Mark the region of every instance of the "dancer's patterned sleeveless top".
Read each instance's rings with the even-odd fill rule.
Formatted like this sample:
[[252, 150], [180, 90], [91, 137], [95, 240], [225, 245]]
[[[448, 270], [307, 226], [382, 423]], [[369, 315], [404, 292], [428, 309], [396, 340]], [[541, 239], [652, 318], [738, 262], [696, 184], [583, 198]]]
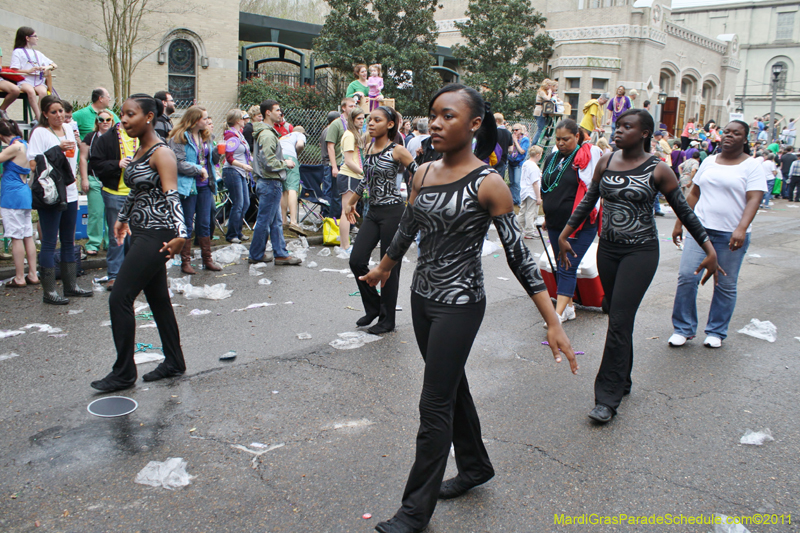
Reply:
[[178, 190], [163, 191], [160, 177], [155, 169], [150, 167], [150, 159], [155, 151], [166, 144], [158, 143], [152, 147], [139, 159], [131, 162], [125, 170], [123, 177], [125, 183], [131, 190], [119, 215], [118, 220], [124, 223], [128, 223], [132, 229], [174, 230], [177, 237], [188, 238], [187, 229], [185, 225]]
[[[584, 198], [574, 212], [568, 223], [572, 227], [578, 227], [591, 211], [600, 197], [604, 199], [600, 238], [619, 244], [638, 244], [658, 240], [658, 231], [655, 220], [653, 204], [658, 191], [654, 178], [654, 171], [661, 160], [656, 156], [652, 156], [633, 170], [617, 171], [606, 169], [599, 183], [593, 182]], [[705, 230], [688, 205], [680, 189], [676, 188], [665, 197], [673, 209], [695, 239], [701, 244], [708, 239]], [[616, 153], [608, 159], [609, 164]]]
[[386, 253], [393, 261], [400, 261], [418, 232], [421, 236], [417, 265], [412, 282], [412, 290], [424, 298], [447, 304], [466, 304], [480, 301], [485, 297], [481, 259], [483, 240], [493, 220], [505, 250], [509, 265], [527, 292], [532, 295], [545, 289], [541, 274], [529, 250], [522, 241], [520, 229], [513, 212], [494, 217], [480, 204], [478, 197], [479, 187], [486, 177], [496, 170], [483, 165], [454, 183], [424, 187], [424, 175], [414, 203], [407, 206], [397, 233]]
[[[355, 192], [358, 196], [362, 195], [365, 189], [369, 189], [369, 206], [402, 205], [404, 201], [397, 188], [397, 179], [400, 163], [393, 159], [393, 152], [396, 144], [392, 142], [388, 145], [378, 154], [366, 154], [363, 165], [364, 177], [357, 187]], [[417, 167], [415, 162], [408, 168], [413, 176]]]

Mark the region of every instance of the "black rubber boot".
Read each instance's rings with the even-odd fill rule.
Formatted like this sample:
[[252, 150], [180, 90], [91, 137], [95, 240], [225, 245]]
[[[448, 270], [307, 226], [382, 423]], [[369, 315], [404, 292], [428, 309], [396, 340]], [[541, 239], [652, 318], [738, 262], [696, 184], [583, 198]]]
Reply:
[[77, 286], [76, 278], [77, 276], [77, 266], [75, 262], [69, 263], [61, 262], [61, 268], [62, 280], [65, 296], [89, 297], [93, 297], [93, 292], [90, 290], [84, 290]]
[[55, 269], [54, 267], [48, 268], [40, 267], [40, 278], [43, 291], [43, 302], [48, 304], [59, 305], [65, 305], [69, 303], [69, 300], [59, 295], [56, 289]]

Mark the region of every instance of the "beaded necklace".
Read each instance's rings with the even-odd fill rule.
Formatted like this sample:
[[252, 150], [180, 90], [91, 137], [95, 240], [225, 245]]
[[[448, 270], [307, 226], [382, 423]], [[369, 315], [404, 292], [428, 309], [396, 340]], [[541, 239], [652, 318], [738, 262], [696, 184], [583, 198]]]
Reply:
[[622, 95], [621, 99], [620, 97], [615, 97], [614, 106], [615, 110], [615, 114], [618, 114], [623, 110], [626, 97]]
[[[548, 193], [552, 191], [558, 186], [563, 175], [566, 170], [571, 164], [573, 159], [580, 147], [579, 144], [570, 155], [562, 159], [556, 166], [555, 162], [561, 152], [557, 152], [550, 160], [543, 173], [542, 180], [542, 184], [544, 188], [541, 193]], [[553, 174], [557, 172], [557, 176], [553, 180]]]
[[[125, 144], [123, 140], [122, 132], [121, 123], [117, 123], [116, 127], [119, 145], [120, 151], [120, 157], [121, 159], [125, 158]], [[132, 138], [133, 142], [133, 146], [132, 151], [134, 155], [137, 153], [139, 146], [139, 138]]]

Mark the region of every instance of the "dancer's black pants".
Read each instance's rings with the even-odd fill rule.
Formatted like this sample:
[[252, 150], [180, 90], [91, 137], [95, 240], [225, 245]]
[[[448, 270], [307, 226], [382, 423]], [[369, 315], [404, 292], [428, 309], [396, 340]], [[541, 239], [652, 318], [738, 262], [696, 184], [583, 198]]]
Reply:
[[659, 244], [656, 239], [643, 244], [619, 244], [601, 239], [598, 249], [597, 260], [599, 276], [609, 308], [607, 336], [602, 360], [595, 383], [596, 404], [603, 404], [616, 411], [624, 394], [631, 390], [631, 372], [633, 360], [633, 343], [632, 338], [636, 314], [643, 298], [656, 272], [659, 260]]
[[463, 305], [441, 304], [412, 292], [411, 301], [412, 319], [418, 344], [425, 363], [424, 380], [419, 406], [420, 424], [417, 440], [415, 461], [407, 482], [398, 518], [417, 529], [421, 529], [429, 522], [434, 510], [445, 471], [451, 443], [454, 447], [459, 475], [469, 481], [481, 481], [493, 475], [494, 471], [481, 438], [480, 422], [470, 392], [464, 368], [474, 340], [483, 318], [486, 304], [484, 299], [479, 302]]
[[184, 372], [186, 367], [180, 344], [179, 332], [169, 295], [166, 272], [166, 253], [158, 251], [176, 235], [173, 230], [156, 230], [134, 229], [132, 233], [131, 245], [117, 276], [109, 300], [110, 315], [114, 340], [117, 351], [117, 359], [111, 371], [120, 382], [131, 383], [138, 378], [134, 359], [136, 324], [133, 305], [136, 298], [143, 290], [159, 332], [165, 357], [165, 363], [169, 369]]
[[375, 287], [371, 287], [365, 282], [357, 279], [370, 271], [368, 265], [372, 251], [380, 243], [380, 258], [384, 256], [398, 228], [404, 209], [402, 204], [386, 206], [375, 206], [371, 205], [355, 240], [350, 258], [350, 268], [356, 278], [366, 315], [380, 317], [377, 325], [388, 330], [394, 330], [401, 261], [394, 267], [388, 280], [381, 288], [380, 295]]

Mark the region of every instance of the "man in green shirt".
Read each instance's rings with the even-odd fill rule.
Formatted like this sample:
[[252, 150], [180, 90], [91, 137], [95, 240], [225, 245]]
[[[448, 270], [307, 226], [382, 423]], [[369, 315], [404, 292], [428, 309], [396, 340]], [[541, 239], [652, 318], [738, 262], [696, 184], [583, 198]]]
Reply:
[[[102, 246], [108, 249], [108, 233], [105, 221], [105, 208], [102, 196], [102, 183], [90, 173], [88, 177], [89, 189], [87, 193], [88, 206], [87, 221], [87, 242], [85, 246], [88, 255], [95, 256]], [[73, 119], [78, 125], [79, 135], [81, 139], [94, 130], [98, 113], [103, 112], [110, 113], [116, 125], [119, 119], [109, 108], [111, 101], [110, 95], [105, 88], [99, 87], [92, 91], [92, 104], [73, 113]]]
[[340, 117], [333, 121], [327, 129], [325, 143], [330, 164], [330, 178], [327, 174], [327, 168], [324, 176], [323, 193], [329, 196], [330, 206], [329, 215], [336, 218], [340, 216], [341, 210], [341, 199], [338, 193], [338, 188], [336, 182], [339, 170], [339, 166], [343, 164], [341, 141], [346, 129], [346, 117], [356, 106], [355, 100], [350, 97], [344, 97], [340, 104]]
[[73, 114], [73, 119], [77, 122], [79, 130], [79, 134], [82, 140], [89, 132], [94, 130], [96, 119], [99, 112], [105, 111], [109, 112], [113, 116], [115, 125], [119, 120], [118, 116], [109, 108], [111, 101], [110, 95], [105, 88], [99, 87], [92, 91], [92, 103], [88, 106], [84, 107]]

